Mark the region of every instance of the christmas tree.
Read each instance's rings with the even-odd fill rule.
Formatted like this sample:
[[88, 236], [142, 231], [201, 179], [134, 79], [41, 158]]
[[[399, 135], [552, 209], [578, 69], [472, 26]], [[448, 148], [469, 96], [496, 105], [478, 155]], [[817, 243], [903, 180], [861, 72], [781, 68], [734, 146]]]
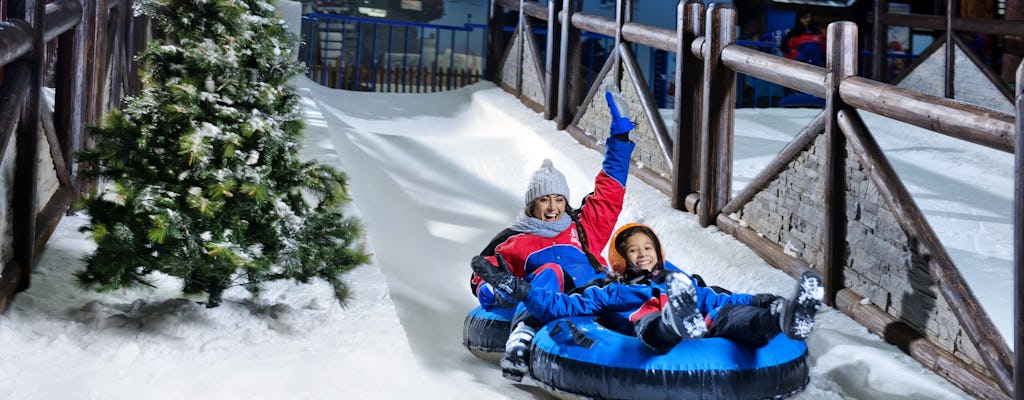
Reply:
[[305, 284], [319, 277], [334, 286], [336, 298], [343, 302], [348, 290], [338, 276], [368, 259], [358, 242], [362, 231], [358, 221], [344, 216], [340, 206], [348, 201], [346, 176], [338, 170], [298, 159], [299, 137], [303, 127], [298, 95], [285, 82], [302, 70], [292, 59], [293, 40], [271, 4], [260, 0], [146, 0], [135, 3], [139, 12], [153, 17], [158, 34], [139, 57], [142, 94], [128, 99], [122, 110], [109, 113], [103, 126], [90, 129], [96, 140], [95, 147], [80, 154], [80, 160], [93, 166], [91, 172], [99, 181], [98, 189], [80, 203], [92, 220], [82, 228], [99, 246], [86, 260], [86, 268], [76, 274], [81, 283], [102, 291], [140, 284], [150, 285], [146, 278], [156, 271], [182, 279], [185, 294], [207, 294], [207, 307], [219, 306], [224, 290], [240, 285], [256, 295], [264, 282], [289, 279]]

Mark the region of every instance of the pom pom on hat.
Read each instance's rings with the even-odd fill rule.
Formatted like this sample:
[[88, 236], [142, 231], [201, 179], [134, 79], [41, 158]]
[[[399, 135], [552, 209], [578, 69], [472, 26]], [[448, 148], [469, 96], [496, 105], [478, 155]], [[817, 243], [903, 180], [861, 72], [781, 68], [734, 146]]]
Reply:
[[540, 197], [551, 194], [556, 194], [565, 197], [567, 202], [569, 198], [569, 190], [567, 182], [563, 174], [553, 167], [553, 162], [549, 159], [545, 159], [539, 169], [532, 176], [524, 198], [527, 207], [535, 200]]

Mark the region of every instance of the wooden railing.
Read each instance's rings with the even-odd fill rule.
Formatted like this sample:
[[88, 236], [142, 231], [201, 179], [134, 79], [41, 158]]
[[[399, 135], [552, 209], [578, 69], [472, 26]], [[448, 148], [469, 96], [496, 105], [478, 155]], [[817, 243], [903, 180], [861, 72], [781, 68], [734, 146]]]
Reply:
[[[1020, 371], [1015, 376], [1013, 365], [1023, 365], [1020, 351], [1015, 357], [971, 291], [935, 233], [859, 117], [862, 110], [972, 143], [1017, 155], [1015, 214], [1015, 344], [1022, 349], [1024, 311], [1020, 307], [1024, 285], [1021, 179], [1022, 67], [1018, 67], [1017, 112], [1016, 116], [905, 89], [857, 76], [857, 26], [847, 22], [832, 23], [828, 30], [827, 66], [823, 69], [735, 45], [736, 12], [728, 3], [715, 3], [707, 9], [698, 1], [678, 3], [676, 32], [631, 22], [632, 0], [618, 0], [615, 20], [581, 13], [580, 0], [550, 1], [545, 7], [534, 1], [492, 0], [491, 5], [487, 77], [535, 108], [586, 145], [599, 149], [599, 141], [577, 126], [593, 102], [603, 100], [597, 95], [602, 79], [596, 79], [582, 103], [575, 99], [581, 29], [616, 37], [616, 52], [599, 75], [612, 77], [613, 82], [643, 82], [629, 44], [641, 44], [676, 53], [675, 127], [668, 131], [643, 83], [634, 85], [643, 125], [649, 125], [670, 174], [654, 174], [647, 168], [630, 171], [670, 196], [673, 207], [695, 213], [702, 226], [714, 225], [740, 240], [773, 265], [795, 276], [809, 268], [819, 269], [825, 279], [828, 302], [970, 393], [981, 398], [1022, 398]], [[878, 307], [861, 302], [863, 295], [843, 286], [844, 250], [847, 238], [845, 168], [848, 147], [905, 235], [911, 253], [923, 262], [940, 296], [948, 303], [968, 340], [977, 350], [987, 374], [982, 373], [939, 346], [922, 339], [922, 334]], [[822, 164], [824, 208], [822, 250], [823, 263], [816, 267], [783, 251], [782, 247], [729, 217], [757, 194], [809, 145], [824, 134]], [[826, 99], [826, 108], [740, 193], [732, 197], [731, 187], [736, 74], [744, 74]], [[550, 38], [543, 59], [529, 59], [538, 47], [522, 34], [510, 44], [502, 43], [495, 25], [505, 8], [520, 12], [520, 31], [530, 30], [530, 17], [547, 21]], [[530, 94], [531, 87], [543, 87], [541, 95]], [[503, 75], [507, 69], [519, 74], [513, 79]]]
[[[135, 49], [127, 34], [134, 20], [128, 0], [98, 1], [58, 0], [48, 3], [16, 0], [2, 2], [5, 21], [0, 21], [0, 66], [3, 76], [0, 95], [0, 164], [13, 137], [16, 143], [13, 183], [6, 183], [0, 192], [13, 194], [11, 208], [0, 211], [0, 215], [11, 213], [13, 229], [9, 237], [6, 231], [0, 237], [0, 244], [12, 246], [11, 258], [0, 260], [3, 269], [0, 278], [0, 312], [17, 292], [27, 289], [36, 257], [80, 191], [73, 154], [83, 147], [85, 126], [98, 123], [104, 113], [118, 104], [136, 80], [130, 61]], [[41, 154], [49, 154], [43, 160], [51, 159], [57, 187], [52, 194], [39, 191], [40, 176], [47, 176], [50, 165], [39, 166], [36, 157]], [[45, 89], [54, 92], [53, 110], [43, 100]]]

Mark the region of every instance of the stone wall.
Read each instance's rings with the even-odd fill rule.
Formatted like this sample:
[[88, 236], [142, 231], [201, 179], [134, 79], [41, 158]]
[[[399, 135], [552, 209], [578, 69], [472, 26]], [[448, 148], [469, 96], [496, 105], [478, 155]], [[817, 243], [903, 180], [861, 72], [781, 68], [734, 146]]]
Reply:
[[[646, 117], [632, 78], [627, 74], [623, 74], [619, 87], [622, 94], [629, 105], [629, 118], [638, 126], [630, 133], [630, 137], [637, 145], [633, 155], [633, 160], [639, 168], [646, 168], [654, 171], [666, 179], [670, 179], [671, 173], [668, 167], [668, 163], [663, 157], [652, 126], [653, 122]], [[604, 95], [604, 91], [599, 91], [592, 102], [586, 106], [577, 126], [588, 135], [594, 137], [600, 143], [607, 139], [611, 119], [609, 111]], [[602, 88], [614, 81], [613, 74], [608, 74], [601, 83]]]
[[[982, 371], [984, 364], [960, 325], [953, 311], [941, 296], [921, 257], [912, 250], [908, 239], [849, 147], [847, 147], [846, 174], [846, 204], [847, 226], [845, 259], [842, 276], [842, 286], [852, 289], [873, 304], [923, 333], [929, 340]], [[815, 266], [823, 265], [824, 200], [822, 179], [825, 139], [823, 134], [734, 216], [763, 237], [781, 246], [787, 253]]]

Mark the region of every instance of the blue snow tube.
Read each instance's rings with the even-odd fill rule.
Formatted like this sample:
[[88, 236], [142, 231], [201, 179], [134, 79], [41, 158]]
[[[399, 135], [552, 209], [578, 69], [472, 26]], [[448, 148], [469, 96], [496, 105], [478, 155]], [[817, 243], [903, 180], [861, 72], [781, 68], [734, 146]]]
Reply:
[[497, 362], [503, 356], [505, 344], [509, 336], [511, 327], [511, 321], [515, 310], [508, 308], [495, 307], [490, 310], [486, 310], [478, 306], [470, 311], [464, 321], [463, 344], [473, 355], [481, 359]]
[[535, 381], [558, 396], [570, 395], [587, 398], [648, 399], [695, 399], [720, 398], [743, 399], [775, 399], [789, 397], [803, 390], [809, 382], [806, 344], [780, 334], [763, 347], [755, 347], [720, 338], [708, 338], [682, 341], [665, 354], [659, 354], [646, 347], [638, 338], [613, 331], [597, 323], [594, 316], [561, 318], [546, 325], [535, 335], [531, 352], [531, 373]]

